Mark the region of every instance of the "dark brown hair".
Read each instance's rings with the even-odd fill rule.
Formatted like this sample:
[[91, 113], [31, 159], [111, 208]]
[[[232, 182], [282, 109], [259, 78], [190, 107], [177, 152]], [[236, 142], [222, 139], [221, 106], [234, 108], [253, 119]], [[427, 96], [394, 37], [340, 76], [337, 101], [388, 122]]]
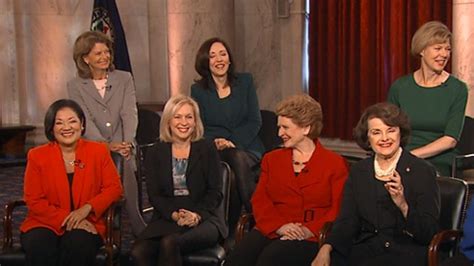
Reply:
[[200, 46], [196, 55], [195, 64], [195, 69], [200, 76], [200, 78], [194, 81], [201, 85], [201, 87], [205, 89], [209, 89], [211, 82], [214, 82], [211, 76], [211, 72], [209, 66], [209, 53], [211, 46], [215, 43], [222, 43], [226, 50], [229, 57], [230, 64], [227, 73], [227, 83], [231, 86], [235, 78], [234, 70], [233, 57], [230, 48], [226, 42], [219, 38], [215, 37], [207, 40]]
[[365, 110], [353, 131], [353, 135], [356, 142], [360, 147], [366, 150], [371, 150], [368, 139], [368, 120], [374, 118], [378, 118], [382, 120], [387, 126], [400, 128], [400, 145], [403, 147], [408, 143], [411, 130], [408, 117], [399, 107], [393, 104], [386, 102], [382, 102], [370, 106]]

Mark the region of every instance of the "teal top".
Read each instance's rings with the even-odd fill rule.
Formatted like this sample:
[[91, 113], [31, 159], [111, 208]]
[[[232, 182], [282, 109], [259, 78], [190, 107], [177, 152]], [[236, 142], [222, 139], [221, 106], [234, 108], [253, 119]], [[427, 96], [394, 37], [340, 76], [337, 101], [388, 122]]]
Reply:
[[[415, 82], [413, 74], [411, 74], [400, 78], [393, 83], [390, 89], [388, 97], [388, 101], [397, 105], [409, 116], [412, 132], [410, 140], [406, 148], [410, 150], [426, 145], [443, 136], [450, 136], [459, 140], [463, 126], [468, 92], [466, 84], [451, 75], [445, 82], [438, 86], [434, 87], [422, 87]], [[450, 176], [450, 169], [454, 156], [458, 154], [457, 149], [449, 149], [433, 157], [427, 158], [437, 169], [443, 176]]]
[[219, 97], [214, 83], [210, 84], [210, 89], [205, 89], [198, 83], [193, 84], [191, 88], [191, 95], [199, 105], [200, 113], [205, 130], [204, 134], [206, 139], [224, 138], [232, 141], [237, 148], [253, 153], [259, 158], [265, 152], [264, 147], [258, 136], [262, 121], [256, 92], [251, 74], [247, 73], [237, 73], [234, 81], [231, 87], [231, 92], [229, 96], [221, 99]]

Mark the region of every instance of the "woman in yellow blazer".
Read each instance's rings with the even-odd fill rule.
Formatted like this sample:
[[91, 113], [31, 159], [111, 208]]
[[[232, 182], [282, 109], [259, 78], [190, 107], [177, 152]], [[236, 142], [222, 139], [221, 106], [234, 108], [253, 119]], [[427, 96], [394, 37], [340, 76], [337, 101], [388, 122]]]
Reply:
[[71, 100], [58, 100], [49, 107], [44, 120], [45, 133], [50, 142], [35, 148], [29, 152], [27, 165], [24, 180], [24, 199], [28, 208], [27, 216], [20, 227], [22, 248], [26, 251], [27, 265], [92, 265], [96, 254], [102, 243], [105, 232], [105, 223], [103, 215], [107, 208], [115, 201], [119, 199], [122, 193], [121, 183], [108, 149], [106, 145], [81, 139], [86, 125], [84, 113], [78, 104]]

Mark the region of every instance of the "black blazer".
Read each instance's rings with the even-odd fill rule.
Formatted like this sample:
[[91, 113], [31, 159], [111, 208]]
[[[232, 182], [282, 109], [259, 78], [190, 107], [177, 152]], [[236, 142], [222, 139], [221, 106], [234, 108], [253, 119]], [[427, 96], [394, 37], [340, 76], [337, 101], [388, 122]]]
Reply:
[[165, 233], [166, 228], [173, 228], [176, 224], [171, 217], [172, 212], [182, 208], [198, 213], [202, 218], [202, 222], [208, 221], [215, 224], [220, 233], [223, 238], [227, 237], [228, 230], [223, 215], [217, 212], [218, 207], [223, 198], [221, 190], [222, 186], [222, 178], [220, 174], [220, 163], [217, 151], [213, 144], [204, 140], [201, 140], [191, 143], [191, 149], [186, 172], [186, 181], [190, 194], [188, 200], [183, 200], [173, 195], [172, 160], [171, 143], [159, 142], [147, 151], [147, 158], [145, 163], [146, 169], [146, 182], [149, 199], [154, 209], [152, 220], [142, 234], [142, 237], [151, 237]]
[[439, 188], [436, 182], [436, 174], [435, 169], [423, 160], [416, 157], [404, 149], [396, 168], [401, 177], [405, 196], [409, 209], [406, 221], [400, 211], [397, 220], [397, 226], [391, 233], [380, 229], [384, 226], [379, 224], [376, 208], [376, 187], [380, 181], [375, 179], [374, 166], [374, 156], [363, 160], [353, 166], [344, 189], [341, 211], [333, 226], [327, 241], [336, 250], [344, 256], [348, 256], [353, 244], [371, 241], [371, 248], [380, 249], [382, 253], [385, 248], [397, 246], [403, 248], [407, 245], [413, 244], [427, 246], [438, 229], [438, 223], [440, 208]]

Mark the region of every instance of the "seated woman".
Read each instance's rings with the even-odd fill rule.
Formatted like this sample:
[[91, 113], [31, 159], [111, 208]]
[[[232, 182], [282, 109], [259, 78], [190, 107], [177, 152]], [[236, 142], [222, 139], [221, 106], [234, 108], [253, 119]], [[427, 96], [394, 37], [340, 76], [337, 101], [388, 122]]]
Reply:
[[368, 107], [361, 117], [354, 131], [354, 137], [360, 147], [374, 152], [374, 156], [363, 160], [353, 166], [345, 186], [341, 212], [335, 222], [325, 244], [321, 248], [312, 265], [426, 265], [427, 246], [438, 229], [438, 222], [440, 203], [435, 169], [423, 160], [416, 157], [403, 148], [407, 143], [410, 131], [408, 117], [395, 105], [388, 103], [380, 103]]
[[297, 95], [282, 101], [277, 108], [279, 135], [283, 141], [284, 148], [267, 153], [263, 158], [261, 175], [255, 192], [252, 198], [253, 212], [257, 226], [238, 243], [226, 262], [226, 265], [309, 265], [318, 251], [318, 233], [324, 223], [335, 219], [339, 211], [343, 186], [348, 174], [347, 165], [342, 157], [324, 148], [317, 139], [322, 129], [322, 111], [319, 103], [307, 95]]
[[227, 229], [224, 219], [216, 211], [223, 197], [221, 192], [222, 180], [220, 175], [218, 154], [213, 144], [202, 139], [203, 133], [203, 127], [196, 102], [187, 96], [179, 95], [169, 99], [165, 106], [160, 123], [160, 142], [148, 150], [146, 162], [147, 176], [146, 181], [149, 199], [154, 209], [152, 220], [134, 243], [131, 254], [136, 265], [182, 265], [181, 254], [185, 254], [195, 250], [213, 246], [221, 239], [227, 237]]
[[20, 235], [22, 247], [26, 253], [27, 265], [94, 265], [95, 256], [105, 237], [105, 222], [103, 214], [112, 203], [120, 198], [122, 191], [120, 180], [106, 145], [81, 139], [86, 127], [85, 113], [75, 101], [62, 99], [53, 103], [47, 111], [44, 122], [45, 134], [50, 142], [30, 150], [24, 179], [24, 199], [28, 208], [28, 213], [20, 228]]
[[235, 174], [235, 186], [232, 184], [229, 217], [230, 230], [233, 230], [243, 205], [247, 212], [251, 212], [250, 199], [255, 188], [259, 163], [265, 148], [258, 136], [262, 122], [255, 88], [251, 74], [247, 73], [234, 73], [234, 62], [228, 45], [222, 40], [218, 38], [211, 38], [201, 45], [196, 56], [195, 68], [201, 78], [191, 87], [191, 95], [199, 105], [202, 119], [205, 129], [205, 138], [213, 140], [218, 150], [221, 159], [229, 164]]

